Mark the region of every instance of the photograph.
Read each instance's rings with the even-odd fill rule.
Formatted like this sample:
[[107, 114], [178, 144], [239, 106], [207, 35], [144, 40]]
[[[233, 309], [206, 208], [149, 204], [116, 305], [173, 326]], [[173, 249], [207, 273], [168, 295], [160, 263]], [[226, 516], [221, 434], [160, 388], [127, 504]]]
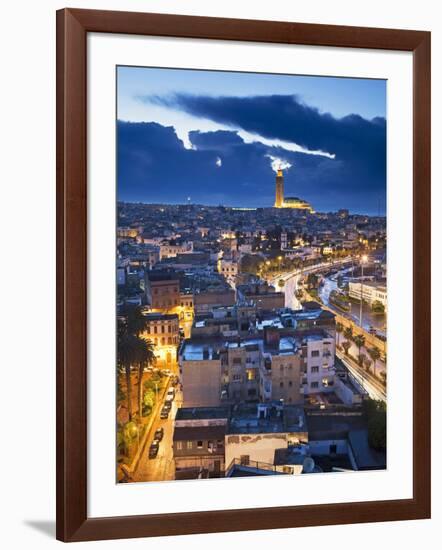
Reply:
[[381, 470], [387, 468], [387, 265], [386, 80], [130, 66], [116, 66], [116, 205], [117, 213], [116, 242], [116, 481], [123, 483]]

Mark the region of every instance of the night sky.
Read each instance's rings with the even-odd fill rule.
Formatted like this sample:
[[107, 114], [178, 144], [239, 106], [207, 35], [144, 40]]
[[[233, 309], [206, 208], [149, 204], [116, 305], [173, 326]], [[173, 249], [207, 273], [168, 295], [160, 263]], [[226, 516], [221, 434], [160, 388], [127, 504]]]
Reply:
[[285, 167], [285, 196], [299, 196], [310, 202], [316, 211], [335, 211], [340, 208], [348, 208], [353, 213], [385, 214], [386, 197], [386, 82], [382, 80], [353, 79], [204, 71], [119, 67], [117, 74], [117, 102], [118, 198], [123, 201], [158, 203], [186, 203], [188, 197], [196, 204], [259, 207], [273, 206], [275, 169], [279, 165]]

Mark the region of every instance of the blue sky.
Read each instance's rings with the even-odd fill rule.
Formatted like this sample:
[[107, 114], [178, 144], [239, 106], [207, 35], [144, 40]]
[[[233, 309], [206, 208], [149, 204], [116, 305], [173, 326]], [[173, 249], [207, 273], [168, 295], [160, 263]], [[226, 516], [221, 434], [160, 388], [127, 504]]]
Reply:
[[274, 168], [278, 164], [285, 166], [286, 195], [296, 195], [309, 200], [318, 212], [348, 207], [354, 212], [377, 213], [380, 205], [382, 214], [385, 209], [386, 151], [386, 81], [359, 79], [129, 67], [117, 67], [118, 165], [118, 195], [120, 200], [183, 203], [188, 195], [195, 202], [241, 206], [269, 206], [273, 203], [274, 183]]

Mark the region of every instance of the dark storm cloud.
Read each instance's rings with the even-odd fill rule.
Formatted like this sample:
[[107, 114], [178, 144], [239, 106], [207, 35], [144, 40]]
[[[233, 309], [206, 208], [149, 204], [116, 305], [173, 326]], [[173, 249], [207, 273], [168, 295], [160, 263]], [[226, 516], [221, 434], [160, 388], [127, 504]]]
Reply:
[[385, 187], [386, 167], [386, 121], [382, 118], [367, 120], [356, 114], [338, 118], [305, 104], [295, 95], [277, 95], [246, 97], [215, 97], [178, 94], [168, 98], [145, 98], [145, 100], [184, 111], [194, 116], [208, 119], [233, 128], [239, 128], [272, 139], [278, 139], [296, 143], [310, 150], [319, 150], [336, 155], [336, 159], [343, 162], [343, 169], [347, 178], [353, 178], [353, 184], [367, 186], [371, 189], [380, 191]]
[[[347, 207], [355, 211], [365, 212], [376, 211], [378, 198], [376, 190], [366, 185], [360, 185], [359, 181], [367, 178], [366, 167], [356, 170], [354, 161], [351, 168], [343, 159], [331, 159], [321, 156], [290, 152], [278, 147], [269, 147], [260, 143], [245, 143], [235, 131], [191, 132], [189, 136], [196, 149], [186, 149], [173, 128], [154, 123], [135, 123], [118, 121], [118, 195], [120, 200], [154, 202], [184, 202], [187, 196], [191, 196], [193, 201], [208, 204], [271, 206], [274, 199], [274, 173], [271, 168], [268, 154], [285, 159], [294, 165], [285, 175], [286, 196], [297, 195], [311, 201], [317, 210], [331, 210]], [[222, 166], [215, 164], [219, 156]]]

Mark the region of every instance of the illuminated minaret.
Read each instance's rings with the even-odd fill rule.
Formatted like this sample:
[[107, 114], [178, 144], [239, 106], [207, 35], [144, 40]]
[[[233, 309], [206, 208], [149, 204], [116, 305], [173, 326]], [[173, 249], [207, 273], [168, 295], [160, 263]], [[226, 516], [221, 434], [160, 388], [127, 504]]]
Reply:
[[278, 169], [276, 179], [276, 184], [275, 201], [274, 206], [275, 208], [279, 208], [283, 207], [284, 199], [284, 182], [283, 173], [281, 169]]

